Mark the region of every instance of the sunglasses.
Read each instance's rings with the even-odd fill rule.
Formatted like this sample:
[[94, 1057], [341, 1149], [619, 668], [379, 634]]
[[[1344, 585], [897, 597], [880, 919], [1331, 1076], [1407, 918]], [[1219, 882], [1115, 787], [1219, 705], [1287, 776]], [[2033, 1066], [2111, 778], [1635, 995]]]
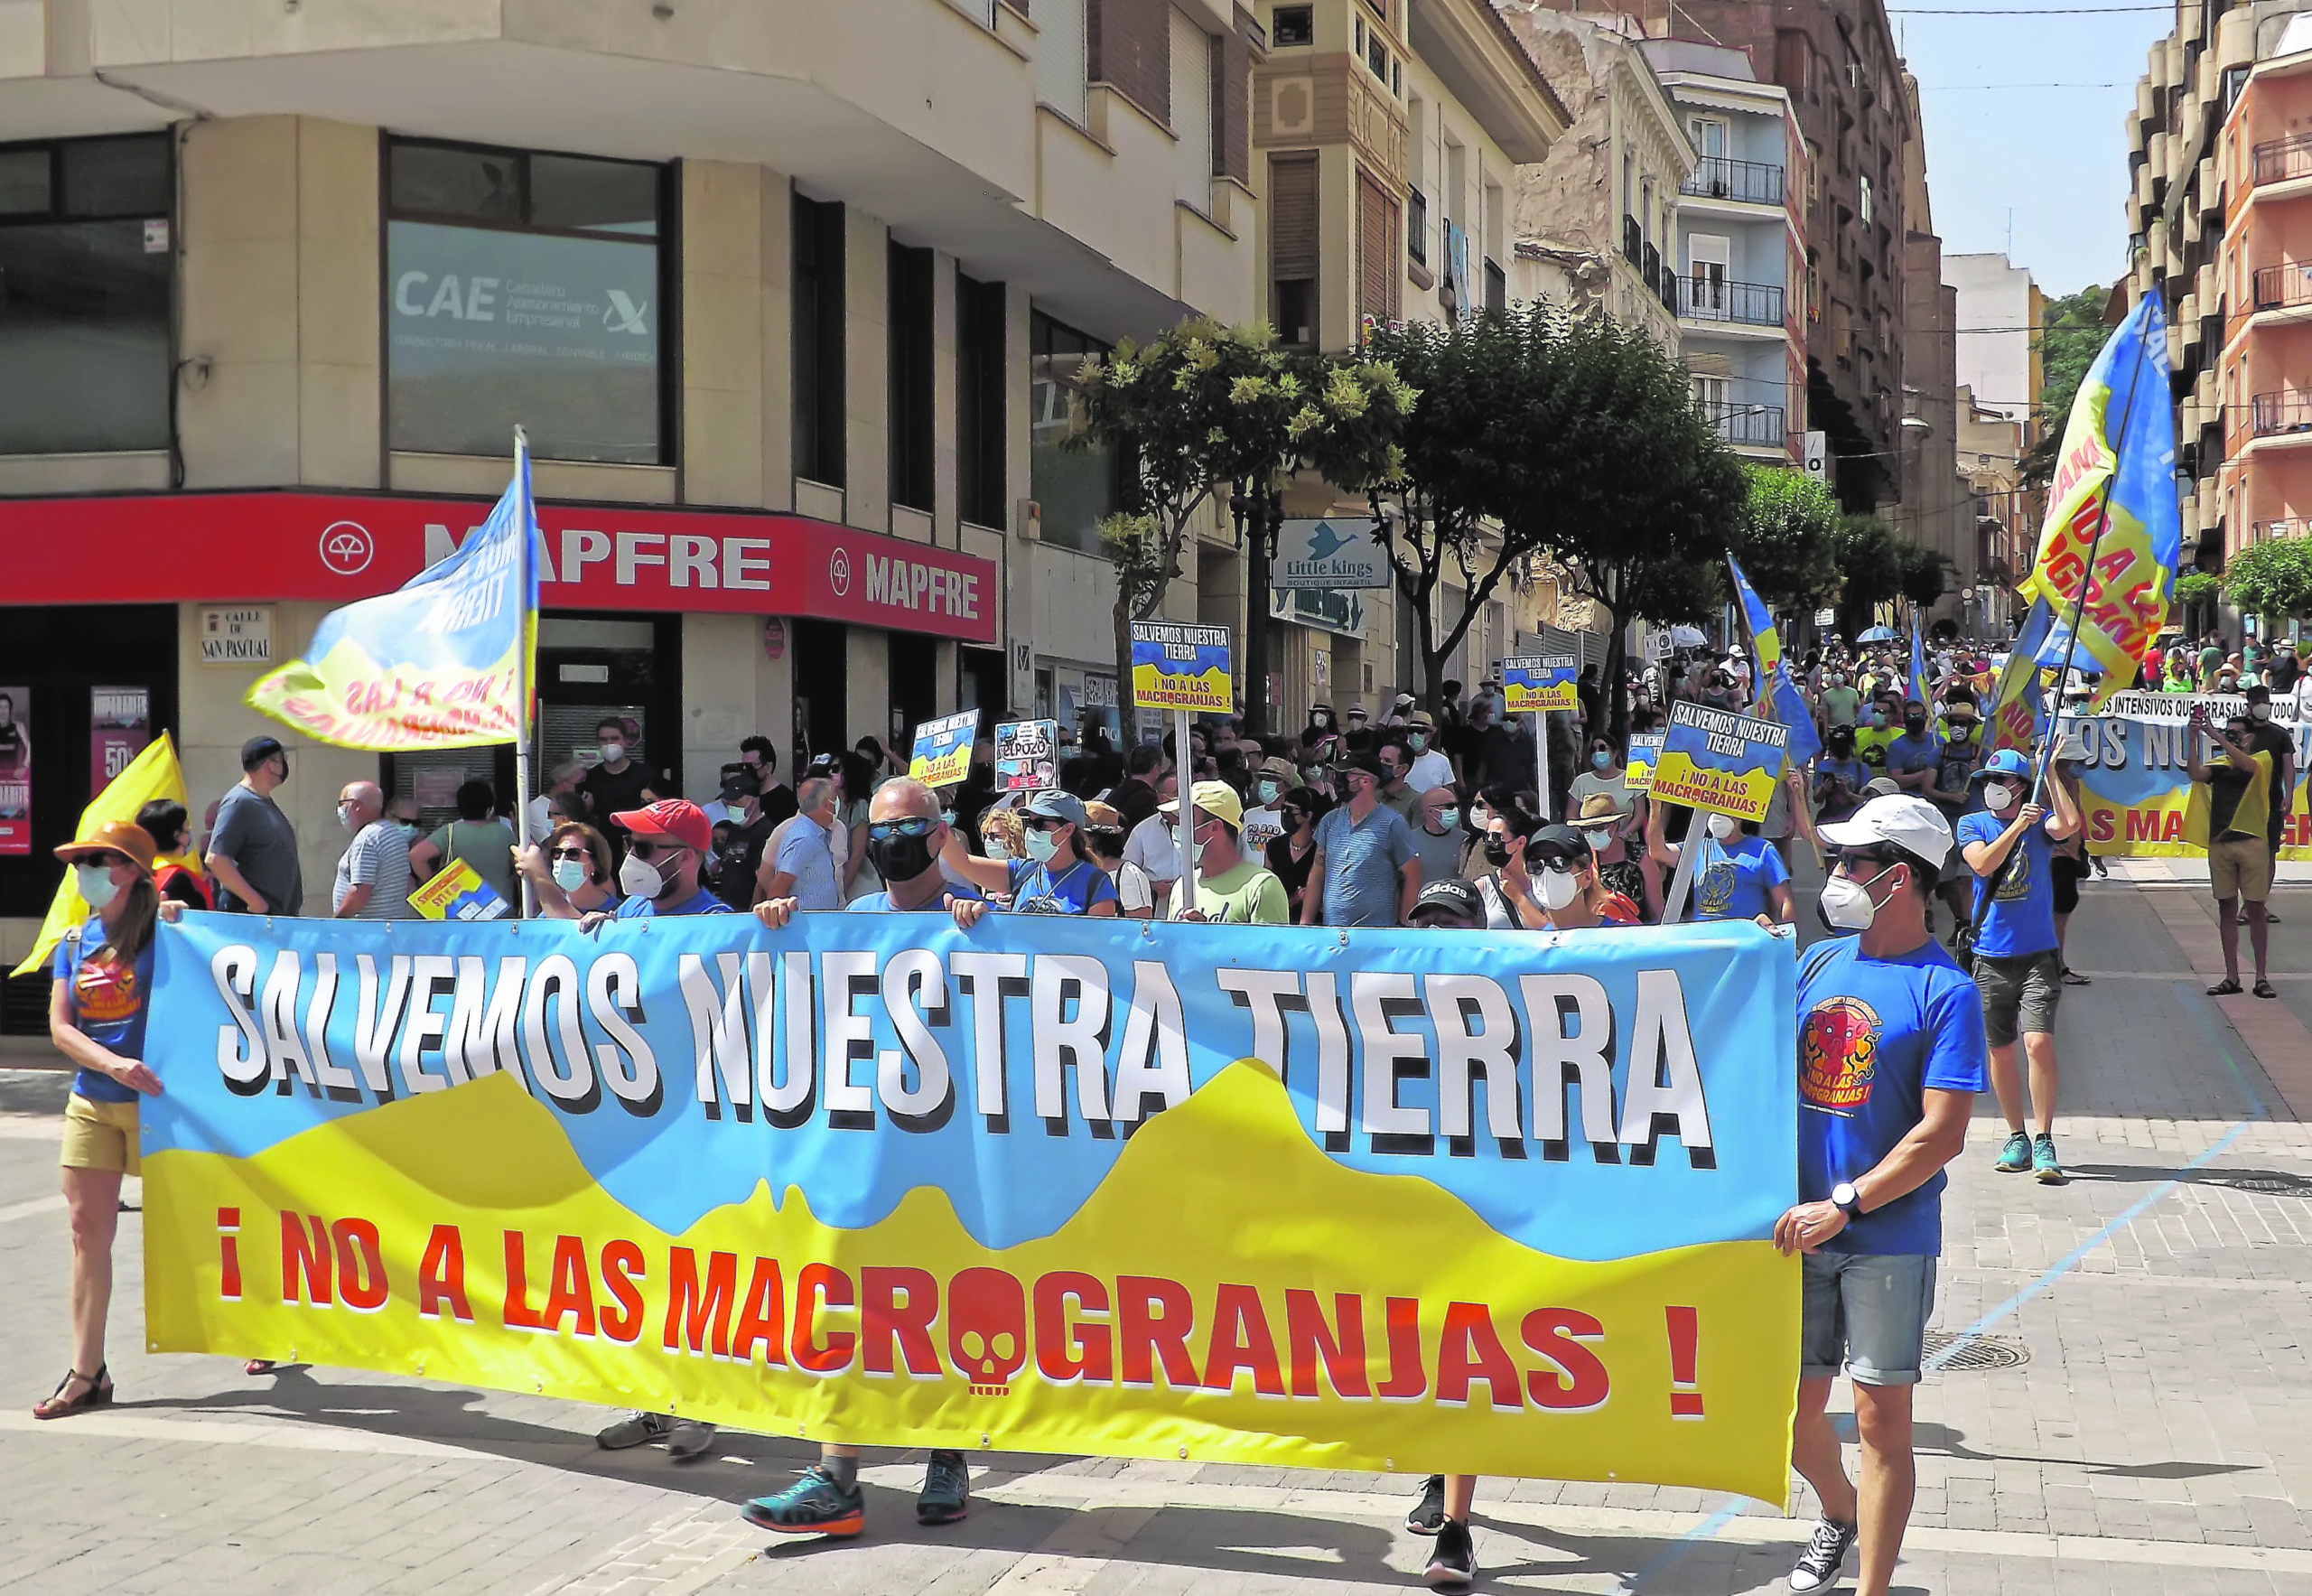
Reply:
[[115, 853], [102, 853], [81, 856], [77, 862], [104, 869], [116, 868], [130, 863], [126, 857]]
[[1040, 833], [1052, 831], [1070, 823], [1066, 821], [1048, 817], [1030, 817], [1022, 822], [1025, 827]]
[[925, 835], [940, 822], [918, 817], [894, 821], [871, 822], [868, 828], [870, 840], [878, 842], [889, 840], [896, 836], [917, 838]]
[[1835, 869], [1847, 870], [1856, 864], [1875, 864], [1884, 868], [1897, 862], [1891, 850], [1877, 847], [1850, 847], [1831, 849], [1830, 857]]
[[[591, 863], [591, 853], [583, 846], [567, 846], [553, 849], [551, 857], [557, 860], [568, 860]], [[639, 845], [635, 851], [639, 854], [642, 853], [642, 849]]]
[[687, 845], [675, 842], [638, 839], [630, 845], [630, 852], [635, 857], [648, 861], [665, 854], [678, 854], [687, 850]]

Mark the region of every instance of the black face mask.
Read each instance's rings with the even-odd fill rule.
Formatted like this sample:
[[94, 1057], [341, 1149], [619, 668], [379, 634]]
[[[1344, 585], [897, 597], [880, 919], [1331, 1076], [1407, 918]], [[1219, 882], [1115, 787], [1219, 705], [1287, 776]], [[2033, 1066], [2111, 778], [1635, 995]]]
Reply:
[[932, 867], [935, 858], [930, 832], [919, 836], [896, 835], [879, 840], [870, 839], [867, 851], [880, 876], [887, 882], [910, 881], [920, 876]]
[[1483, 846], [1483, 854], [1488, 863], [1497, 867], [1504, 867], [1510, 860], [1510, 848], [1506, 841], [1487, 840]]
[[1906, 731], [1915, 735], [1923, 732], [1926, 723], [1923, 716], [1916, 717], [1906, 717], [1904, 723]]

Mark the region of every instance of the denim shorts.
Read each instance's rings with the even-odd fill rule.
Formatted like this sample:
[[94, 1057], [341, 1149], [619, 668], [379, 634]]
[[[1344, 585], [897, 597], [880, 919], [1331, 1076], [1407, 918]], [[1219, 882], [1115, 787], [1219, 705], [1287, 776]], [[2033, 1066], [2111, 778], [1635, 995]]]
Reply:
[[1803, 1257], [1802, 1377], [1834, 1377], [1842, 1368], [1859, 1384], [1878, 1386], [1913, 1385], [1921, 1378], [1924, 1332], [1933, 1307], [1937, 1259], [1925, 1255], [1848, 1255], [1819, 1252]]

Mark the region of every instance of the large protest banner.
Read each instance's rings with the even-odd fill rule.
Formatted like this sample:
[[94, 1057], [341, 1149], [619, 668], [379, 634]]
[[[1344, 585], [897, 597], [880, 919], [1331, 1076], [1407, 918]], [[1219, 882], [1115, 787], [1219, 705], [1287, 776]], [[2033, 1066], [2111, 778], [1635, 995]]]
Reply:
[[[2235, 694], [2177, 695], [2130, 691], [2114, 694], [2095, 716], [2059, 715], [2058, 735], [2084, 749], [2076, 766], [2088, 851], [2094, 854], [2148, 856], [2200, 855], [2205, 850], [2186, 840], [2186, 817], [2191, 789], [2188, 763], [2191, 708], [2203, 705], [2218, 730], [2229, 716], [2246, 713], [2246, 699]], [[2293, 700], [2272, 702], [2272, 724], [2294, 743], [2298, 783], [2283, 822], [2280, 860], [2312, 861], [2312, 820], [2302, 775], [2312, 750], [2312, 723], [2301, 723]], [[2221, 762], [2211, 742], [2201, 748], [2204, 762]]]
[[311, 1360], [675, 1413], [817, 1440], [1674, 1483], [1784, 1500], [1798, 1349], [1798, 1267], [1767, 1239], [1795, 1193], [1795, 962], [1790, 946], [1746, 923], [1547, 936], [986, 920], [965, 934], [938, 916], [813, 914], [776, 933], [744, 919], [392, 925], [192, 915], [161, 930], [151, 1059], [168, 1088], [144, 1104], [147, 1321], [153, 1349]]

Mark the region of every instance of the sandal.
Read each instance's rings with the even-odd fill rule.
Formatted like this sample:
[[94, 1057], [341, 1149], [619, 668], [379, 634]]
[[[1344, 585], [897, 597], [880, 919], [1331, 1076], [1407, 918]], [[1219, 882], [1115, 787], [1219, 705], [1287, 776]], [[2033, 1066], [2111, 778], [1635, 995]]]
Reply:
[[276, 1367], [275, 1361], [259, 1358], [253, 1358], [247, 1361], [244, 1366], [244, 1375], [250, 1377], [257, 1377], [273, 1371]]
[[[108, 1405], [113, 1400], [114, 1389], [106, 1367], [100, 1363], [98, 1370], [91, 1377], [70, 1367], [50, 1397], [36, 1405], [32, 1411], [37, 1420], [50, 1420], [61, 1418], [92, 1408]], [[65, 1398], [64, 1392], [75, 1379], [88, 1381], [88, 1389], [76, 1397]]]
[[2272, 999], [2277, 997], [2276, 990], [2268, 979], [2259, 978], [2254, 984], [2251, 989], [2253, 995], [2261, 999]]
[[2228, 977], [2205, 989], [2207, 995], [2215, 996], [2239, 994], [2244, 990], [2237, 978]]
[[2084, 986], [2091, 984], [2093, 979], [2067, 966], [2062, 967], [2061, 975], [2062, 984], [2066, 985]]

